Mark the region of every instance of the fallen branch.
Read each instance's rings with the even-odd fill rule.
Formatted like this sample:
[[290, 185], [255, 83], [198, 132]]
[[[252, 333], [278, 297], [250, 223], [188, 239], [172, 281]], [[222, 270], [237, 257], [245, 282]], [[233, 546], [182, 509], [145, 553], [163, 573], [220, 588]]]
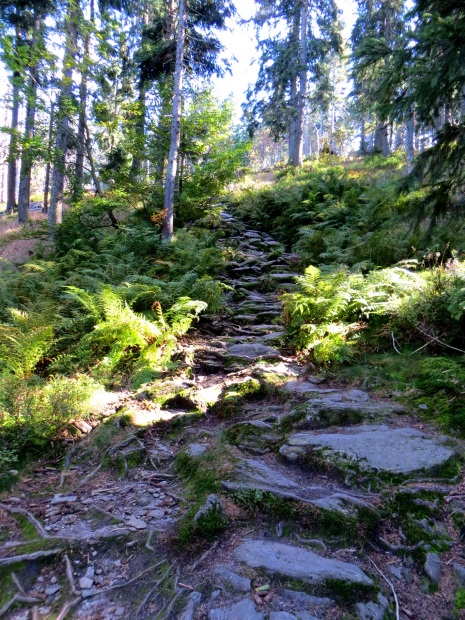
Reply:
[[182, 590], [176, 594], [171, 601], [165, 614], [161, 619], [162, 620], [167, 620], [169, 617], [176, 601], [185, 593]]
[[192, 565], [191, 570], [195, 570], [206, 558], [212, 551], [216, 549], [219, 544], [219, 540], [217, 540], [202, 556]]
[[418, 330], [424, 335], [431, 339], [431, 343], [433, 340], [435, 341], [439, 344], [445, 347], [458, 352], [465, 353], [465, 351], [461, 349], [452, 346], [445, 343], [438, 338], [433, 337], [429, 334], [420, 328], [418, 326]]
[[396, 352], [401, 355], [402, 355], [401, 351], [397, 348], [398, 343], [395, 337], [394, 332], [391, 332], [392, 340], [393, 347]]
[[0, 507], [1, 508], [13, 514], [17, 513], [26, 516], [29, 522], [34, 526], [38, 533], [42, 538], [55, 538], [54, 536], [50, 536], [39, 521], [35, 518], [33, 514], [26, 510], [18, 507], [11, 507], [2, 503], [1, 502]]
[[153, 586], [149, 591], [138, 608], [135, 615], [137, 617], [148, 602], [153, 594], [154, 590], [163, 582], [174, 566], [175, 565], [170, 565], [167, 570], [164, 574]]
[[19, 580], [19, 579], [15, 573], [13, 571], [11, 574], [12, 581], [14, 582], [21, 594], [25, 595], [25, 591], [24, 588]]
[[37, 559], [48, 557], [55, 555], [57, 555], [64, 550], [61, 548], [54, 549], [45, 551], [38, 551], [33, 553], [3, 558], [0, 559], [0, 566], [6, 566], [25, 561], [33, 561]]
[[400, 620], [400, 611], [398, 598], [394, 587], [392, 583], [379, 568], [374, 561], [370, 558], [368, 558], [375, 568], [383, 578], [389, 586], [393, 594], [395, 600], [396, 610], [396, 620]]
[[65, 557], [66, 569], [66, 573], [72, 594], [76, 596], [80, 596], [80, 592], [77, 590], [74, 579], [72, 567], [71, 562], [67, 554], [65, 554], [64, 559]]
[[68, 613], [81, 599], [81, 597], [78, 597], [73, 600], [66, 603], [65, 604], [57, 616], [55, 620], [64, 620], [66, 617]]
[[[184, 594], [184, 590], [181, 590], [173, 597], [167, 609], [165, 615], [160, 619], [163, 620], [167, 620], [169, 617], [176, 601]], [[176, 590], [180, 574], [179, 570], [178, 572], [175, 579], [175, 583], [174, 585]]]

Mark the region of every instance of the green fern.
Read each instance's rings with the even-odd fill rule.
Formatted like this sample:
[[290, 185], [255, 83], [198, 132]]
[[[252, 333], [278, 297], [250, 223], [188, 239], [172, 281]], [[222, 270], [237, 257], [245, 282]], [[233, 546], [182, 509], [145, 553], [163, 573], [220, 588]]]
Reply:
[[51, 326], [41, 324], [43, 317], [37, 317], [16, 309], [10, 309], [12, 324], [6, 325], [0, 325], [0, 369], [3, 374], [13, 373], [19, 378], [27, 378], [31, 376], [37, 364], [44, 356], [52, 344], [53, 338], [53, 330]]

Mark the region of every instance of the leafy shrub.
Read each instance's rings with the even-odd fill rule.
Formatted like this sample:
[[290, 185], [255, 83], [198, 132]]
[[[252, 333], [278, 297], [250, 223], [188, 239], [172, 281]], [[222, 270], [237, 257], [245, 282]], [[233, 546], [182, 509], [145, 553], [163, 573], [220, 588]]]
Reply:
[[79, 375], [71, 378], [63, 377], [51, 377], [48, 381], [35, 376], [26, 381], [18, 376], [0, 376], [0, 438], [2, 445], [2, 451], [0, 457], [0, 475], [17, 461], [31, 458], [40, 453], [51, 440], [59, 438], [71, 418], [86, 418], [94, 412], [92, 397], [102, 387], [86, 375]]
[[465, 349], [464, 319], [465, 311], [465, 272], [457, 261], [445, 267], [439, 267], [414, 273], [402, 266], [372, 271], [366, 275], [351, 273], [346, 267], [324, 274], [315, 267], [308, 267], [304, 276], [296, 278], [301, 290], [283, 295], [285, 317], [289, 336], [296, 349], [310, 354], [315, 362], [324, 364], [348, 361], [354, 353], [354, 346], [359, 340], [366, 345], [375, 335], [377, 349], [391, 347], [395, 337], [395, 348], [415, 346], [426, 343], [433, 348]]

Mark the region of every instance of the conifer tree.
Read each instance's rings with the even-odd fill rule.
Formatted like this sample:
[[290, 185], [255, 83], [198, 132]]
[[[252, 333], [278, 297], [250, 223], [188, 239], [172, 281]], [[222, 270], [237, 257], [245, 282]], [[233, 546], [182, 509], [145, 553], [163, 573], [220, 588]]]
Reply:
[[[301, 166], [303, 159], [304, 118], [308, 98], [309, 79], [317, 81], [321, 75], [322, 61], [332, 51], [341, 52], [341, 40], [337, 6], [333, 0], [299, 0], [295, 2], [288, 0], [257, 0], [259, 8], [254, 18], [254, 22], [257, 26], [258, 48], [261, 54], [258, 79], [253, 90], [248, 92], [248, 102], [244, 107], [251, 129], [261, 123], [268, 127], [276, 140], [286, 135], [289, 143], [289, 162], [296, 166]], [[260, 30], [265, 26], [271, 27], [272, 32], [264, 38], [260, 38]], [[272, 31], [276, 25], [277, 32]]]

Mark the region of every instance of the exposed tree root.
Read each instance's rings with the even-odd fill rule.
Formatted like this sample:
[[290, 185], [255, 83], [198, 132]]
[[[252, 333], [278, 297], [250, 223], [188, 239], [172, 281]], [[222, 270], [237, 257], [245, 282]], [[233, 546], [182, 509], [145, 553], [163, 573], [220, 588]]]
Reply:
[[25, 561], [33, 561], [37, 559], [53, 556], [63, 552], [63, 548], [58, 548], [50, 550], [38, 551], [33, 553], [15, 556], [4, 558], [0, 558], [0, 566], [6, 566]]
[[26, 510], [18, 507], [12, 507], [2, 503], [0, 507], [1, 508], [13, 514], [17, 513], [26, 516], [29, 522], [34, 526], [41, 538], [57, 538], [52, 536], [47, 532], [39, 521], [35, 518], [33, 514]]

